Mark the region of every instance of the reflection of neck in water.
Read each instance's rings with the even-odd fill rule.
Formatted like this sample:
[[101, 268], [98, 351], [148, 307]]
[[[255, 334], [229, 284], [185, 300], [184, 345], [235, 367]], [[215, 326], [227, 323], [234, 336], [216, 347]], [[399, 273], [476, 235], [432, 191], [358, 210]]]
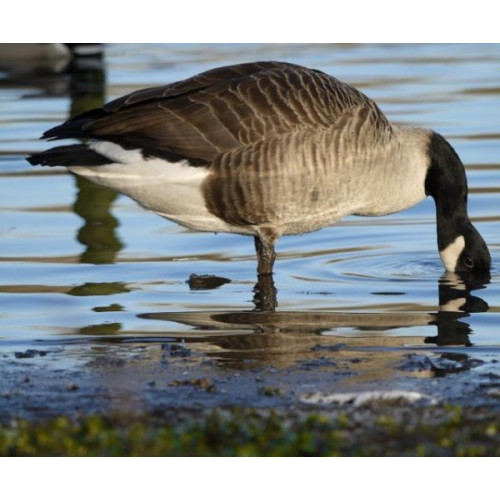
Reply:
[[[98, 264], [113, 263], [122, 246], [115, 231], [119, 224], [117, 220], [111, 213], [111, 206], [117, 197], [117, 193], [80, 177], [75, 176], [75, 181], [78, 189], [77, 198], [73, 206], [74, 212], [85, 221], [83, 226], [79, 229], [77, 238], [86, 248], [80, 257], [80, 262]], [[102, 53], [78, 57], [73, 60], [68, 70], [71, 76], [70, 89], [71, 106], [70, 115], [73, 116], [103, 104], [105, 99], [105, 75], [102, 57]]]
[[469, 317], [470, 313], [487, 312], [490, 306], [482, 299], [471, 295], [471, 291], [484, 288], [489, 282], [489, 275], [481, 279], [475, 278], [461, 277], [453, 273], [447, 273], [439, 280], [439, 312], [432, 314], [435, 319], [428, 324], [437, 325], [437, 336], [433, 337], [429, 337], [425, 339], [425, 343], [435, 344], [439, 346], [456, 345], [461, 345], [470, 346], [471, 344], [469, 337], [473, 332], [469, 324], [459, 320]]

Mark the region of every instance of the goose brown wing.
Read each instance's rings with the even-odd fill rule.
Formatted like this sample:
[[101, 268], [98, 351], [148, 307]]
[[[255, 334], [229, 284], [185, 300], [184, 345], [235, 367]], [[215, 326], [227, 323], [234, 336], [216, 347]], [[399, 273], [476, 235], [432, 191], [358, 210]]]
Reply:
[[325, 129], [354, 107], [366, 106], [377, 113], [379, 126], [386, 126], [387, 120], [372, 101], [354, 88], [318, 71], [287, 63], [271, 62], [259, 62], [223, 67], [208, 71], [183, 81], [164, 86], [141, 90], [113, 101], [100, 108], [84, 113], [45, 133], [43, 138], [93, 138], [109, 140], [130, 148], [141, 148], [156, 155], [172, 155], [208, 163], [218, 155], [266, 139], [303, 128]]

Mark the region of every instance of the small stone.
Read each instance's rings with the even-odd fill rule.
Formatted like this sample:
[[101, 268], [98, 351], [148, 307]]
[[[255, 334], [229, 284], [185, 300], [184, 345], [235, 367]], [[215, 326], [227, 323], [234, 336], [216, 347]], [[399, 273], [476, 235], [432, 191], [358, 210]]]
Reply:
[[311, 351], [322, 351], [335, 352], [340, 351], [346, 348], [346, 344], [342, 343], [336, 343], [338, 344], [330, 345], [325, 345], [317, 344], [311, 348]]
[[487, 395], [494, 398], [500, 398], [500, 388], [493, 388], [489, 390], [488, 389]]
[[207, 392], [216, 392], [216, 387], [209, 378], [202, 378], [200, 379], [196, 379], [174, 380], [168, 384], [173, 387], [186, 386], [191, 386], [200, 389], [204, 390]]
[[187, 357], [191, 356], [191, 350], [183, 346], [185, 345], [179, 344], [163, 344], [162, 346], [162, 350], [167, 351], [170, 357]]
[[41, 351], [33, 349], [29, 349], [23, 352], [15, 352], [14, 354], [17, 359], [34, 358], [35, 356], [39, 356], [43, 357], [48, 353], [45, 351]]
[[280, 397], [283, 395], [283, 391], [280, 388], [276, 387], [261, 387], [258, 392], [262, 395], [270, 397]]

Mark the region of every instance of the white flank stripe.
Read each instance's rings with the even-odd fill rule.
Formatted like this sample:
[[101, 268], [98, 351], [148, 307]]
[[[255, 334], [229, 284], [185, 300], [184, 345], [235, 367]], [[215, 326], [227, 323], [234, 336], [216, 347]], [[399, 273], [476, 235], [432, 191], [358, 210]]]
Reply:
[[93, 167], [69, 167], [69, 170], [94, 182], [103, 185], [128, 196], [145, 208], [151, 210], [164, 217], [191, 229], [200, 231], [221, 232], [237, 232], [247, 234], [255, 234], [255, 229], [248, 227], [240, 228], [229, 225], [209, 212], [206, 206], [202, 190], [202, 185], [209, 173], [207, 168], [190, 166], [186, 160], [173, 163], [157, 157], [144, 158], [140, 150], [127, 150], [114, 143], [103, 141], [95, 141], [90, 144], [91, 149], [115, 162], [110, 164]]

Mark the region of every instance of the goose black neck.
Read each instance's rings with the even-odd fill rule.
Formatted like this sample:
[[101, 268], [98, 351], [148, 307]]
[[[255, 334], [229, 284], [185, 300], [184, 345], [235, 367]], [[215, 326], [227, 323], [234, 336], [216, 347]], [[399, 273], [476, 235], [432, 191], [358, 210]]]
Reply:
[[459, 229], [470, 225], [467, 209], [467, 182], [464, 167], [458, 155], [449, 143], [439, 134], [432, 131], [428, 148], [428, 154], [430, 162], [425, 184], [426, 193], [434, 198], [436, 206], [436, 211], [438, 238], [438, 245], [440, 250], [446, 248], [460, 233]]

